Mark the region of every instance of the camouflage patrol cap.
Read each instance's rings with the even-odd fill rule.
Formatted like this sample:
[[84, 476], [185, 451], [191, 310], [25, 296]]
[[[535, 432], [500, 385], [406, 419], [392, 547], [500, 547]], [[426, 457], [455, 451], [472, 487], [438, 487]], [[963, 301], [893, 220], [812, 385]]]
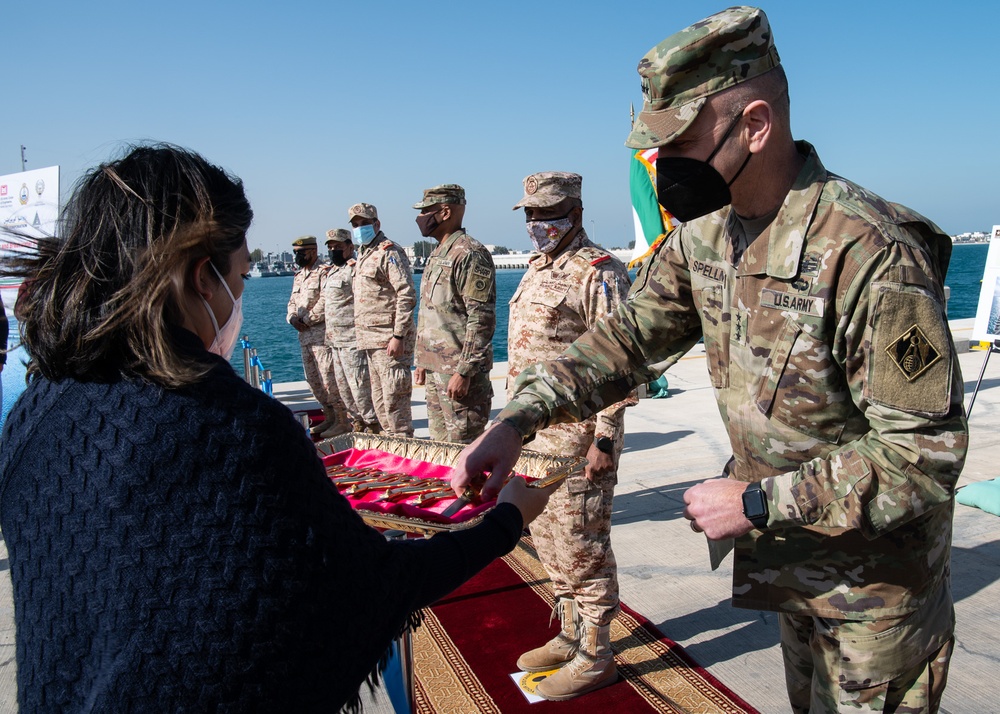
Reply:
[[307, 235], [306, 236], [302, 236], [294, 240], [292, 243], [293, 248], [296, 247], [317, 246], [317, 240], [315, 236]]
[[525, 196], [513, 207], [513, 211], [523, 207], [547, 207], [555, 205], [568, 198], [581, 198], [582, 177], [576, 173], [558, 172], [540, 172], [528, 176], [523, 180]]
[[351, 231], [341, 228], [336, 229], [331, 229], [326, 232], [326, 243], [328, 244], [332, 242], [345, 242], [350, 243], [352, 240], [352, 235]]
[[442, 184], [425, 190], [422, 201], [413, 205], [413, 208], [419, 210], [435, 204], [466, 205], [465, 191], [462, 186], [455, 184]]
[[766, 15], [761, 9], [741, 6], [730, 8], [698, 22], [670, 36], [648, 52], [639, 62], [638, 71], [641, 77], [644, 105], [625, 144], [629, 148], [642, 149], [652, 148], [670, 143], [694, 121], [709, 96], [762, 74], [778, 66], [780, 62]]
[[349, 221], [356, 216], [373, 220], [378, 220], [377, 210], [375, 206], [367, 203], [358, 203], [351, 206], [348, 210], [348, 219]]

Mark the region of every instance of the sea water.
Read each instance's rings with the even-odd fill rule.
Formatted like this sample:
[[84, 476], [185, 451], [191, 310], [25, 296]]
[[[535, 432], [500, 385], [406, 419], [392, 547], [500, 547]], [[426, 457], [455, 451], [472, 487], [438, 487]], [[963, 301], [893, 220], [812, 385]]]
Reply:
[[[296, 331], [286, 321], [288, 301], [292, 287], [293, 277], [269, 277], [248, 280], [243, 298], [244, 324], [242, 332], [258, 352], [263, 368], [270, 369], [274, 383], [305, 380]], [[496, 272], [497, 286], [497, 324], [493, 341], [495, 362], [507, 362], [508, 303], [516, 290], [525, 270], [502, 270]], [[243, 358], [238, 349], [231, 362], [239, 373], [243, 374]], [[414, 276], [416, 292], [419, 297], [422, 274]]]
[[[248, 335], [265, 368], [271, 369], [273, 382], [302, 381], [304, 377], [296, 331], [285, 321], [288, 297], [291, 291], [292, 277], [252, 279], [248, 282], [244, 298], [244, 334]], [[949, 319], [975, 318], [988, 246], [984, 244], [955, 244], [946, 283], [950, 288], [948, 311]], [[524, 274], [525, 270], [498, 270], [497, 275], [497, 325], [493, 341], [495, 362], [507, 362], [507, 348], [508, 304]], [[243, 373], [243, 356], [237, 352], [232, 361], [238, 372]], [[419, 296], [421, 275], [415, 275], [416, 289]]]
[[[243, 300], [244, 324], [242, 331], [257, 350], [263, 367], [272, 371], [274, 383], [305, 380], [296, 331], [286, 322], [287, 304], [292, 285], [292, 277], [254, 278], [247, 282]], [[946, 282], [951, 291], [948, 307], [949, 319], [975, 318], [988, 248], [988, 244], [955, 244]], [[499, 270], [497, 274], [497, 327], [493, 341], [495, 362], [507, 361], [507, 346], [508, 304], [525, 270]], [[24, 353], [17, 349], [8, 356], [7, 365], [2, 374], [3, 388], [3, 410], [0, 423], [24, 385]], [[243, 374], [243, 356], [238, 348], [231, 361], [238, 373]], [[11, 318], [11, 346], [17, 343], [16, 322]], [[418, 296], [421, 276], [415, 276]]]

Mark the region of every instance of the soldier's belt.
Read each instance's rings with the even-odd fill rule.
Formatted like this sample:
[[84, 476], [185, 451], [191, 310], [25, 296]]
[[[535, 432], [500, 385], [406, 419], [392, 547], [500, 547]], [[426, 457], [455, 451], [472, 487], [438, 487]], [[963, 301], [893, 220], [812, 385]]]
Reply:
[[[495, 505], [495, 500], [484, 502], [477, 497], [470, 500], [457, 499], [450, 483], [453, 469], [465, 445], [371, 434], [345, 434], [317, 444], [329, 478], [368, 524], [381, 529], [397, 529], [428, 536], [436, 532], [469, 527], [480, 521]], [[514, 473], [525, 477], [529, 486], [548, 486], [585, 467], [587, 459], [542, 454], [525, 450], [515, 465]]]

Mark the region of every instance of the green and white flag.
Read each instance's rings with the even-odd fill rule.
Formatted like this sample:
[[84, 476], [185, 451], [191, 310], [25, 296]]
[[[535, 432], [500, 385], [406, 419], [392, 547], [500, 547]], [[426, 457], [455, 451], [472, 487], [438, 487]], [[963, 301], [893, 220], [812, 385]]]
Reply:
[[640, 265], [674, 227], [673, 217], [659, 205], [655, 188], [656, 174], [655, 164], [658, 148], [636, 150], [633, 155], [630, 168], [630, 189], [635, 227], [635, 244], [629, 265], [630, 269]]

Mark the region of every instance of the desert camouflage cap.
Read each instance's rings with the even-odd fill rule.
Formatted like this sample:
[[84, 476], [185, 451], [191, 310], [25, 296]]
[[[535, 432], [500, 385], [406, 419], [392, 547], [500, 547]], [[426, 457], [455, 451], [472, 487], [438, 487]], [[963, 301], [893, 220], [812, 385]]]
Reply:
[[326, 232], [326, 243], [328, 244], [332, 242], [345, 242], [350, 243], [352, 240], [352, 234], [349, 230], [341, 228], [331, 229]]
[[780, 64], [767, 17], [761, 9], [741, 6], [730, 8], [696, 23], [670, 36], [648, 52], [639, 62], [638, 71], [642, 79], [644, 105], [625, 144], [630, 148], [643, 149], [657, 147], [671, 142], [693, 122], [709, 96], [769, 71]]
[[527, 176], [523, 181], [525, 196], [512, 208], [516, 210], [523, 207], [546, 207], [555, 205], [567, 198], [581, 198], [582, 177], [576, 173], [554, 172], [540, 172]]
[[466, 205], [465, 191], [462, 186], [455, 184], [442, 184], [425, 190], [422, 201], [413, 205], [413, 208], [419, 210], [437, 204]]
[[294, 247], [317, 246], [317, 240], [315, 236], [307, 235], [306, 236], [302, 236], [292, 241], [293, 249]]
[[348, 219], [349, 221], [356, 216], [373, 220], [378, 220], [377, 210], [375, 206], [367, 203], [358, 203], [351, 206], [348, 210]]

